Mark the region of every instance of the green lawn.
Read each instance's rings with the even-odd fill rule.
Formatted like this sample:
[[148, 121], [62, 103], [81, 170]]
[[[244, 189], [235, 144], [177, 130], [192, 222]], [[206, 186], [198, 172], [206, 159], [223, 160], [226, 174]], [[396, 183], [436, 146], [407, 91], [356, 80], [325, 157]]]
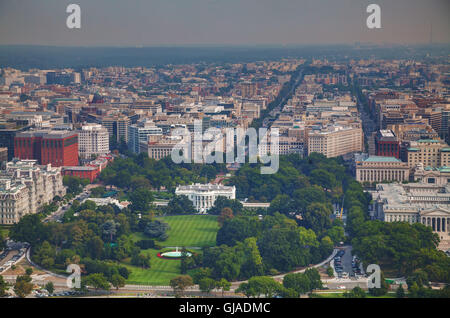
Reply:
[[127, 284], [134, 284], [157, 285], [169, 285], [170, 279], [180, 275], [180, 260], [171, 260], [161, 259], [156, 256], [159, 251], [153, 249], [149, 249], [142, 252], [150, 254], [151, 258], [151, 269], [144, 269], [134, 266], [127, 264], [123, 264], [132, 271], [127, 281]]
[[[157, 242], [162, 246], [195, 247], [214, 246], [218, 229], [217, 216], [203, 215], [185, 215], [183, 216], [168, 216], [157, 218], [169, 224], [171, 229], [168, 232], [169, 238], [163, 242]], [[132, 271], [127, 281], [128, 284], [164, 285], [168, 285], [170, 280], [180, 274], [180, 260], [173, 260], [161, 259], [157, 257], [158, 250], [153, 249], [149, 249], [142, 252], [150, 254], [151, 258], [151, 269], [144, 269], [133, 266], [128, 263], [122, 263]], [[133, 240], [149, 239], [142, 233], [133, 233]]]
[[183, 246], [196, 247], [215, 246], [216, 242], [216, 236], [218, 229], [217, 216], [209, 215], [182, 215], [178, 216], [168, 216], [157, 218], [169, 224], [170, 228], [168, 232], [168, 239], [158, 244], [162, 246]]

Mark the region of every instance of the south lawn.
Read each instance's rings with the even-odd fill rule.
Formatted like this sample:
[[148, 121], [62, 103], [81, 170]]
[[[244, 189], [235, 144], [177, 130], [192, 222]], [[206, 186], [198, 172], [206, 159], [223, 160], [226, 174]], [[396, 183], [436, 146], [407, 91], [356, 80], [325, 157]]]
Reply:
[[[216, 236], [218, 229], [217, 216], [205, 215], [183, 215], [179, 216], [171, 216], [159, 217], [158, 219], [163, 221], [169, 224], [170, 228], [168, 232], [169, 238], [165, 241], [157, 243], [163, 247], [196, 247], [215, 246]], [[143, 253], [148, 253], [151, 257], [151, 269], [144, 269], [130, 265], [128, 261], [123, 264], [132, 271], [126, 283], [128, 284], [165, 285], [169, 285], [169, 281], [180, 274], [180, 260], [173, 260], [161, 259], [157, 257], [159, 251], [154, 249], [143, 250]], [[143, 233], [133, 233], [134, 240], [149, 239]], [[197, 252], [202, 252], [199, 248]]]
[[[167, 233], [169, 237], [166, 241], [157, 242], [157, 244], [163, 247], [173, 247], [177, 246], [180, 247], [184, 246], [189, 247], [200, 247], [215, 246], [216, 240], [216, 236], [218, 229], [217, 216], [209, 215], [178, 215], [172, 216], [157, 217], [156, 219], [169, 223], [170, 229]], [[133, 236], [135, 240], [148, 239], [143, 233], [134, 233]]]

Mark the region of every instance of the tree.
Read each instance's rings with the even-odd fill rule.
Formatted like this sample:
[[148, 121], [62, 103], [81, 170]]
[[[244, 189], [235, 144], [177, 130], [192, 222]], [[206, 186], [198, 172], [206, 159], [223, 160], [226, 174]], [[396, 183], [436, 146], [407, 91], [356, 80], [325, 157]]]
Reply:
[[151, 259], [150, 255], [141, 253], [135, 253], [134, 255], [133, 253], [131, 260], [131, 264], [137, 266], [141, 267], [143, 269], [148, 269], [151, 267], [150, 260]]
[[223, 278], [219, 280], [221, 281], [217, 281], [216, 283], [216, 287], [221, 289], [222, 291], [222, 298], [224, 295], [224, 291], [229, 291], [231, 287], [231, 283], [224, 278]]
[[220, 214], [217, 219], [220, 227], [224, 224], [225, 221], [233, 218], [233, 211], [231, 210], [232, 209], [227, 207], [223, 209], [222, 210]]
[[125, 285], [125, 278], [123, 277], [119, 274], [113, 274], [110, 280], [111, 284], [116, 288], [117, 291], [120, 287], [124, 287]]
[[304, 294], [309, 292], [312, 290], [311, 285], [311, 281], [310, 283], [309, 277], [302, 273], [291, 273], [293, 274], [288, 274], [284, 277], [283, 282], [283, 286], [286, 288], [295, 290], [298, 294]]
[[349, 292], [344, 293], [344, 297], [349, 298], [364, 298], [366, 297], [366, 293], [361, 287], [357, 286], [356, 286]]
[[24, 298], [31, 293], [33, 289], [33, 285], [31, 282], [31, 277], [27, 275], [23, 276], [19, 276], [16, 278], [16, 282], [14, 286], [14, 291], [18, 297], [23, 298]]
[[218, 231], [216, 239], [217, 245], [225, 244], [229, 246], [233, 246], [239, 241], [243, 241], [249, 237], [257, 237], [260, 231], [261, 226], [261, 222], [256, 218], [252, 217], [236, 217], [224, 221], [223, 225]]
[[154, 220], [148, 224], [144, 232], [152, 238], [155, 238], [162, 241], [166, 240], [168, 236], [166, 232], [170, 229], [170, 226], [166, 223], [158, 220]]
[[199, 284], [199, 281], [204, 278], [209, 277], [209, 279], [212, 275], [212, 273], [211, 268], [203, 267], [201, 267], [194, 273], [192, 277], [195, 284]]
[[182, 296], [185, 289], [190, 286], [194, 285], [193, 281], [191, 276], [185, 275], [180, 275], [170, 280], [170, 285], [173, 289], [177, 297], [181, 297]]
[[41, 265], [45, 268], [50, 268], [54, 265], [56, 256], [56, 252], [54, 247], [47, 241], [45, 241], [38, 247], [37, 247], [35, 252], [33, 256], [33, 258], [37, 263]]
[[113, 220], [107, 220], [102, 226], [102, 232], [104, 235], [104, 236], [108, 238], [110, 242], [113, 242], [113, 238], [117, 233], [119, 226], [121, 225]]
[[33, 272], [33, 270], [30, 266], [29, 268], [27, 268], [25, 272], [27, 274], [25, 275], [31, 276]]
[[7, 291], [9, 287], [8, 283], [4, 281], [3, 276], [0, 276], [0, 297], [2, 297], [6, 296], [6, 291]]
[[213, 279], [206, 277], [199, 281], [199, 288], [202, 292], [207, 293], [208, 293], [213, 289], [216, 287], [216, 283]]
[[263, 295], [267, 298], [271, 298], [277, 294], [282, 286], [271, 277], [265, 276], [253, 276], [248, 281], [248, 286], [246, 287], [252, 296], [258, 296]]
[[181, 252], [181, 257], [180, 270], [181, 274], [186, 274], [188, 269], [188, 266], [193, 264], [188, 261], [192, 260], [189, 258], [187, 249], [184, 247], [182, 247]]
[[314, 202], [307, 206], [306, 211], [303, 215], [303, 222], [306, 228], [311, 228], [314, 232], [319, 233], [331, 227], [331, 221], [330, 217], [332, 213], [331, 209], [328, 204], [316, 202]]
[[330, 266], [328, 267], [327, 268], [327, 275], [330, 277], [334, 277], [334, 272], [332, 267]]
[[316, 169], [312, 171], [311, 170], [310, 179], [313, 184], [321, 185], [320, 186], [327, 189], [331, 189], [335, 186], [336, 182], [336, 178], [334, 174], [327, 171], [323, 169]]
[[307, 266], [310, 262], [310, 256], [309, 249], [302, 245], [297, 229], [283, 228], [275, 227], [264, 232], [258, 239], [258, 247], [266, 268], [274, 268], [279, 271], [286, 272], [291, 270], [299, 266]]
[[54, 286], [53, 282], [48, 282], [45, 286], [45, 288], [51, 296], [52, 293], [53, 295], [54, 290]]
[[251, 287], [249, 283], [243, 282], [245, 283], [241, 283], [237, 289], [235, 291], [236, 295], [237, 293], [241, 293], [243, 294], [247, 297], [249, 298], [253, 296], [257, 296], [256, 291], [254, 291]]
[[63, 177], [63, 185], [67, 187], [67, 193], [73, 194], [76, 195], [80, 193], [81, 193], [81, 184], [82, 186], [81, 178], [74, 176], [67, 175]]
[[91, 286], [95, 288], [95, 290], [101, 289], [102, 290], [108, 290], [110, 289], [110, 285], [103, 273], [94, 273], [85, 277], [84, 281], [84, 285], [89, 286]]
[[192, 202], [187, 196], [183, 195], [176, 196], [170, 200], [165, 210], [167, 214], [191, 214], [196, 212], [196, 210]]
[[271, 214], [278, 212], [285, 215], [289, 215], [290, 212], [292, 212], [291, 203], [291, 197], [285, 194], [281, 194], [279, 195], [278, 195], [271, 201], [270, 206], [268, 212]]
[[132, 204], [131, 205], [131, 210], [135, 212], [147, 212], [150, 208], [150, 204], [153, 200], [153, 196], [151, 192], [148, 188], [142, 187], [141, 187], [132, 191], [129, 195], [130, 200]]
[[214, 203], [214, 206], [207, 212], [210, 214], [217, 215], [222, 212], [223, 208], [230, 208], [233, 214], [238, 215], [242, 213], [243, 207], [242, 203], [238, 200], [234, 199], [229, 199], [223, 196], [219, 196]]
[[20, 219], [20, 221], [11, 228], [9, 235], [12, 240], [19, 242], [27, 242], [34, 246], [41, 242], [47, 238], [47, 233], [43, 223], [42, 223], [38, 214], [27, 214]]

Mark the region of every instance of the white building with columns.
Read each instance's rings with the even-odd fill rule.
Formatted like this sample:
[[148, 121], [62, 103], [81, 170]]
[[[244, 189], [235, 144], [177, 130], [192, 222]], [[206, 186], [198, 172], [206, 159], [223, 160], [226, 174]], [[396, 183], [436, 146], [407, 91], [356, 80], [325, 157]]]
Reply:
[[382, 184], [378, 184], [375, 191], [372, 192], [373, 204], [371, 208], [371, 214], [372, 218], [382, 220], [388, 222], [407, 222], [411, 224], [418, 222], [431, 227], [433, 231], [438, 234], [440, 241], [439, 248], [445, 250], [450, 249], [450, 184], [440, 185], [421, 182], [420, 183], [398, 184], [400, 183]]
[[220, 196], [225, 197], [229, 199], [235, 199], [236, 195], [236, 191], [235, 186], [227, 186], [212, 184], [192, 184], [194, 185], [179, 186], [176, 188], [175, 195], [185, 195], [192, 201], [194, 206], [199, 213], [205, 214], [214, 204], [216, 199]]

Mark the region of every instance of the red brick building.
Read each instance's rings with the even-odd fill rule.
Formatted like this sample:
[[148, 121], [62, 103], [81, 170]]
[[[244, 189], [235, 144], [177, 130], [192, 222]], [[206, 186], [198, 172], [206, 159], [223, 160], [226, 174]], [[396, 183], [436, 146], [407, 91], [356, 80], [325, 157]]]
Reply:
[[110, 162], [114, 160], [113, 155], [103, 155], [83, 166], [67, 166], [62, 169], [62, 175], [68, 175], [75, 176], [86, 179], [89, 179], [91, 182], [96, 179], [101, 172]]
[[377, 156], [390, 157], [394, 157], [400, 160], [400, 143], [398, 139], [395, 135], [391, 130], [381, 130], [376, 133], [375, 139], [375, 147]]
[[100, 171], [99, 167], [87, 166], [68, 166], [63, 168], [62, 173], [64, 175], [76, 176], [83, 179], [89, 179], [90, 181], [91, 182], [96, 179], [100, 172]]
[[78, 136], [76, 132], [70, 131], [53, 131], [47, 130], [45, 131], [30, 131], [18, 133], [14, 139], [14, 156], [21, 159], [36, 159], [42, 165], [50, 164], [55, 167], [64, 166], [78, 166]]

